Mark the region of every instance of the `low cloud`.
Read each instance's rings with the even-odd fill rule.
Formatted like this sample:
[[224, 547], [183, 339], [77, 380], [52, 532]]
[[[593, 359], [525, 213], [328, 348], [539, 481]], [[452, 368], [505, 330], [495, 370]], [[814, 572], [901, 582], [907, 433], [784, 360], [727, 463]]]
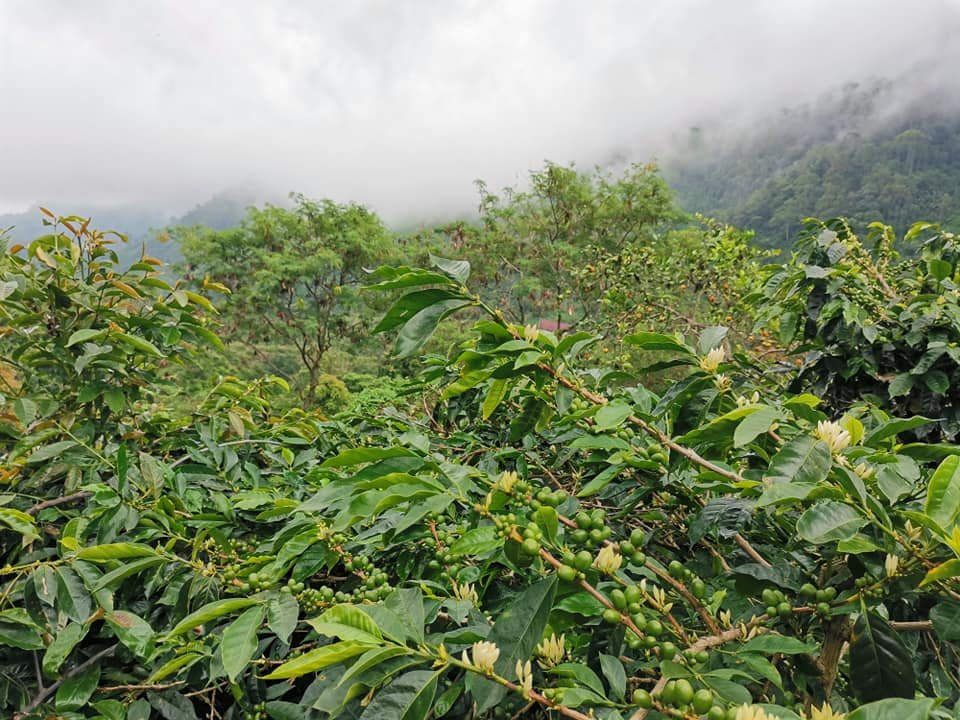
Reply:
[[545, 159], [589, 165], [618, 153], [640, 161], [660, 153], [678, 129], [705, 122], [741, 123], [850, 81], [912, 73], [907, 93], [925, 93], [930, 102], [956, 100], [959, 91], [960, 1], [844, 0], [746, 1], [733, 3], [697, 0], [562, 2], [289, 2], [180, 0], [0, 3], [0, 165], [0, 210], [65, 199], [91, 206], [137, 204], [174, 210], [186, 208], [226, 187], [244, 184], [276, 197], [290, 190], [370, 204], [393, 221], [467, 210], [476, 202], [471, 180], [480, 177], [495, 187], [520, 181]]

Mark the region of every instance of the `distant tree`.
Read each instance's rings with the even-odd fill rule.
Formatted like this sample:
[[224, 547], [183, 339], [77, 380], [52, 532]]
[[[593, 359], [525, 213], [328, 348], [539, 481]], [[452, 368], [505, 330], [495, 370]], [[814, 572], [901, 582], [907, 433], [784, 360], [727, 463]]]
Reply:
[[239, 227], [219, 231], [200, 227], [172, 229], [171, 233], [179, 241], [187, 277], [197, 283], [219, 282], [227, 287], [231, 294], [222, 311], [230, 333], [251, 343], [280, 343], [295, 346], [306, 375], [306, 386], [301, 390], [302, 401], [310, 407], [316, 403], [323, 372], [322, 359], [335, 344], [354, 341], [366, 335], [367, 325], [358, 291], [364, 269], [389, 259], [395, 249], [388, 231], [376, 214], [359, 204], [339, 204], [329, 200], [314, 201], [295, 193], [292, 209], [270, 206], [250, 209]]
[[[543, 169], [531, 173], [529, 189], [506, 188], [500, 194], [492, 193], [482, 181], [477, 183], [480, 193], [480, 221], [475, 225], [459, 222], [431, 231], [445, 237], [448, 254], [471, 261], [473, 279], [498, 299], [500, 309], [516, 322], [530, 323], [549, 319], [551, 326], [573, 325], [596, 314], [604, 289], [580, 271], [598, 254], [615, 254], [639, 242], [653, 242], [658, 229], [679, 218], [668, 187], [652, 165], [632, 165], [620, 176], [599, 170], [586, 174], [572, 167], [548, 163]], [[420, 235], [421, 245], [428, 246], [431, 239]]]

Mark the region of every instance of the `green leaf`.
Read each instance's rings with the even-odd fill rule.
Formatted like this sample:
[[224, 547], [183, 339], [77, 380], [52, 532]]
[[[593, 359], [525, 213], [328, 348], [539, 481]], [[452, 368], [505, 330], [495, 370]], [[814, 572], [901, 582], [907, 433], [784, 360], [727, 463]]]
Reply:
[[550, 542], [555, 542], [559, 527], [558, 515], [555, 509], [549, 506], [542, 506], [534, 512], [534, 521], [538, 527], [542, 530], [546, 539]]
[[601, 653], [599, 657], [601, 669], [609, 685], [611, 691], [615, 698], [619, 700], [623, 700], [625, 696], [627, 679], [625, 670], [621, 661], [617, 657]]
[[881, 547], [871, 540], [863, 535], [858, 534], [849, 539], [839, 541], [837, 545], [838, 552], [852, 554], [862, 554], [882, 551]]
[[831, 455], [828, 447], [822, 442], [810, 436], [800, 436], [786, 443], [772, 459], [765, 475], [765, 480], [775, 484], [789, 482], [801, 484], [817, 484], [826, 478], [832, 465]]
[[606, 435], [584, 435], [573, 440], [568, 446], [577, 449], [592, 449], [629, 450], [630, 446], [627, 442], [617, 437]]
[[[418, 588], [402, 588], [391, 593], [384, 602], [384, 609], [389, 610], [400, 618], [405, 623], [410, 639], [419, 644], [424, 643], [424, 629], [426, 614], [422, 591]], [[368, 609], [376, 606], [364, 606]]]
[[101, 670], [99, 665], [95, 665], [82, 673], [68, 678], [60, 686], [57, 690], [55, 698], [55, 705], [58, 711], [63, 712], [78, 710], [85, 706], [95, 691], [99, 682]]
[[858, 512], [851, 507], [842, 503], [834, 501], [824, 501], [814, 505], [806, 510], [800, 517], [797, 523], [797, 532], [800, 537], [814, 544], [823, 544], [834, 541], [847, 540], [853, 537], [867, 522]]
[[575, 680], [584, 687], [587, 688], [601, 696], [605, 694], [602, 682], [595, 672], [584, 664], [573, 662], [559, 664], [549, 671], [549, 672], [560, 677], [571, 678]]
[[509, 379], [497, 379], [492, 381], [490, 385], [481, 408], [481, 416], [482, 420], [487, 420], [493, 413], [503, 400], [509, 388]]
[[594, 617], [599, 615], [606, 607], [591, 594], [584, 592], [578, 592], [565, 597], [557, 603], [554, 609], [587, 617]]
[[430, 260], [431, 264], [462, 285], [466, 283], [469, 278], [471, 266], [469, 262], [464, 260], [453, 260], [440, 257], [430, 254]]
[[120, 342], [146, 355], [157, 357], [164, 357], [164, 354], [152, 343], [140, 337], [121, 332], [113, 332], [109, 337], [115, 338]]
[[59, 458], [64, 452], [79, 445], [73, 440], [65, 440], [56, 442], [39, 448], [33, 451], [26, 460], [26, 464], [35, 464], [47, 461], [54, 458]]
[[434, 304], [425, 308], [412, 317], [403, 327], [397, 336], [395, 352], [396, 357], [400, 359], [408, 357], [420, 349], [431, 337], [442, 320], [451, 314], [466, 307], [473, 306], [473, 300], [453, 299]]
[[753, 638], [742, 646], [741, 651], [746, 652], [754, 652], [766, 654], [780, 653], [785, 654], [808, 654], [817, 652], [817, 646], [810, 643], [806, 643], [796, 638], [772, 633], [767, 633]]
[[86, 634], [89, 626], [78, 623], [70, 623], [60, 630], [47, 648], [41, 663], [44, 674], [48, 676], [55, 676], [60, 667], [75, 647]]
[[741, 421], [737, 427], [733, 437], [734, 447], [743, 447], [759, 436], [767, 432], [773, 423], [781, 418], [781, 414], [778, 409], [770, 406], [764, 406]]
[[930, 611], [929, 616], [936, 634], [943, 642], [955, 642], [960, 640], [960, 603], [950, 600], [940, 600]]
[[146, 557], [120, 566], [100, 577], [92, 588], [92, 592], [96, 592], [103, 589], [115, 590], [123, 580], [151, 568], [165, 563], [167, 561], [163, 557], [157, 556], [152, 557]]
[[649, 332], [641, 332], [634, 334], [628, 335], [624, 338], [624, 342], [635, 345], [644, 350], [670, 351], [679, 353], [690, 356], [694, 355], [693, 350], [689, 347], [674, 337], [662, 334]]
[[59, 610], [63, 612], [71, 619], [79, 623], [85, 623], [91, 614], [93, 604], [91, 596], [83, 581], [75, 571], [68, 567], [61, 566], [54, 568], [57, 579], [56, 599]]
[[619, 401], [614, 401], [600, 407], [594, 416], [595, 428], [601, 431], [619, 427], [633, 412], [633, 408], [626, 403]]
[[155, 636], [153, 629], [145, 620], [133, 613], [125, 611], [113, 611], [107, 613], [104, 618], [124, 646], [137, 656], [145, 659], [152, 653]]
[[625, 464], [620, 463], [609, 466], [596, 475], [577, 492], [577, 497], [588, 497], [599, 492], [615, 479], [616, 479], [626, 466]]
[[87, 328], [75, 331], [70, 336], [66, 345], [66, 347], [70, 347], [79, 343], [85, 342], [100, 338], [105, 334], [106, 330], [100, 329]]
[[401, 675], [379, 691], [363, 711], [360, 720], [419, 720], [428, 717], [435, 695], [440, 672], [425, 670], [414, 670]]
[[207, 604], [185, 617], [167, 633], [166, 638], [169, 639], [178, 636], [210, 621], [239, 610], [243, 610], [260, 602], [250, 598], [235, 598], [215, 601]]
[[263, 678], [270, 680], [295, 678], [340, 663], [357, 655], [363, 654], [375, 646], [368, 643], [363, 643], [350, 640], [338, 642], [309, 651], [300, 656], [288, 661]]
[[932, 423], [934, 420], [924, 417], [917, 416], [906, 419], [894, 419], [884, 422], [869, 433], [864, 440], [864, 445], [875, 448], [884, 440], [891, 437], [894, 437], [906, 431]]
[[357, 607], [345, 604], [339, 604], [333, 606], [316, 618], [306, 620], [308, 624], [318, 633], [329, 637], [337, 637], [343, 640], [354, 640], [374, 645], [382, 642], [382, 633], [372, 618]]
[[950, 379], [944, 371], [940, 370], [930, 370], [922, 376], [924, 382], [928, 389], [936, 395], [943, 395], [950, 387]]
[[929, 482], [924, 512], [929, 516], [940, 526], [947, 530], [953, 525], [960, 510], [960, 456], [952, 455], [943, 460], [931, 477]]
[[920, 587], [925, 587], [932, 583], [960, 576], [960, 559], [953, 558], [937, 565], [928, 571], [920, 583]]
[[412, 654], [408, 648], [394, 645], [373, 648], [366, 652], [358, 658], [354, 664], [349, 668], [339, 680], [338, 685], [342, 685], [353, 680], [363, 673], [367, 670], [374, 667], [387, 660], [401, 655]]
[[914, 386], [915, 376], [907, 372], [896, 375], [891, 381], [888, 387], [888, 394], [891, 399], [908, 394]]
[[426, 308], [439, 303], [454, 301], [463, 301], [463, 295], [453, 290], [440, 288], [433, 288], [407, 293], [397, 300], [373, 330], [374, 333], [384, 332], [404, 325], [420, 312]]
[[300, 611], [299, 602], [291, 593], [280, 593], [270, 598], [267, 607], [267, 623], [269, 627], [284, 644], [288, 642], [297, 625]]
[[854, 692], [863, 703], [894, 697], [914, 698], [916, 681], [911, 656], [894, 630], [876, 613], [868, 611], [861, 614], [854, 626], [849, 648], [850, 681]]
[[895, 698], [889, 698], [863, 705], [850, 712], [847, 716], [847, 720], [928, 720], [937, 701], [930, 698], [907, 699]]
[[[549, 618], [556, 590], [557, 578], [554, 573], [532, 585], [515, 597], [497, 619], [487, 639], [497, 645], [501, 651], [495, 667], [498, 674], [505, 675], [513, 674], [517, 660], [527, 660], [541, 639]], [[479, 678], [471, 681], [471, 690], [481, 712], [485, 712], [501, 701], [505, 695], [506, 689], [489, 681], [478, 682]]]
[[502, 546], [504, 538], [497, 536], [497, 528], [491, 524], [472, 528], [465, 533], [450, 546], [448, 551], [452, 557], [471, 556], [481, 555]]
[[735, 431], [743, 419], [759, 411], [764, 406], [756, 405], [750, 405], [737, 408], [715, 418], [705, 425], [694, 429], [677, 439], [678, 443], [688, 445], [701, 445], [726, 444], [732, 442]]
[[157, 552], [149, 546], [135, 543], [111, 543], [82, 548], [75, 553], [78, 559], [97, 563], [106, 561], [149, 557], [157, 557]]
[[719, 347], [728, 334], [728, 328], [724, 326], [709, 326], [702, 331], [698, 339], [698, 349], [701, 354], [705, 355], [715, 348]]
[[231, 682], [235, 682], [240, 673], [245, 669], [252, 658], [258, 646], [257, 632], [263, 621], [265, 610], [263, 606], [257, 605], [247, 609], [229, 625], [224, 630], [220, 646], [220, 651], [223, 667]]
[[44, 648], [44, 643], [40, 635], [40, 629], [24, 609], [14, 608], [0, 612], [0, 645], [18, 648], [24, 650], [38, 650]]
[[26, 540], [34, 540], [39, 538], [34, 518], [26, 513], [12, 508], [0, 508], [0, 522], [21, 535]]

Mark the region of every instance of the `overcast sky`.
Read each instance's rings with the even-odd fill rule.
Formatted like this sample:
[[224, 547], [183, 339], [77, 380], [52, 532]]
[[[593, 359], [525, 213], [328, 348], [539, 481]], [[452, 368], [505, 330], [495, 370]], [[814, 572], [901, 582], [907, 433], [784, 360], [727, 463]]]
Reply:
[[63, 199], [95, 206], [135, 203], [182, 210], [231, 185], [252, 184], [282, 195], [291, 190], [372, 204], [390, 219], [474, 205], [473, 179], [483, 177], [494, 187], [516, 182], [545, 159], [591, 165], [621, 149], [638, 161], [661, 151], [670, 132], [710, 118], [747, 115], [798, 102], [848, 80], [897, 75], [917, 63], [927, 63], [951, 93], [959, 90], [960, 0], [578, 0], [573, 2], [524, 0], [283, 2], [268, 0], [0, 0], [0, 212]]

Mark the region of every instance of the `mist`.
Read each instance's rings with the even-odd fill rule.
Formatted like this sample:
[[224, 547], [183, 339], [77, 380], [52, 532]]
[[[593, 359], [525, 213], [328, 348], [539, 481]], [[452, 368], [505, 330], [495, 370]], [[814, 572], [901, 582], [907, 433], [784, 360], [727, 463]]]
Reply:
[[910, 76], [887, 109], [918, 97], [952, 106], [960, 95], [960, 1], [816, 0], [719, 2], [704, 0], [557, 2], [258, 2], [93, 0], [83, 3], [35, 0], [0, 4], [0, 211], [19, 211], [39, 203], [72, 203], [70, 211], [109, 206], [143, 206], [179, 212], [230, 186], [254, 188], [263, 197], [281, 197], [288, 191], [367, 203], [393, 222], [467, 211], [476, 203], [472, 180], [482, 177], [493, 188], [520, 182], [546, 159], [589, 166], [612, 158], [642, 161], [669, 151], [671, 141], [691, 125], [709, 123], [741, 128], [782, 106], [798, 104], [849, 81]]

